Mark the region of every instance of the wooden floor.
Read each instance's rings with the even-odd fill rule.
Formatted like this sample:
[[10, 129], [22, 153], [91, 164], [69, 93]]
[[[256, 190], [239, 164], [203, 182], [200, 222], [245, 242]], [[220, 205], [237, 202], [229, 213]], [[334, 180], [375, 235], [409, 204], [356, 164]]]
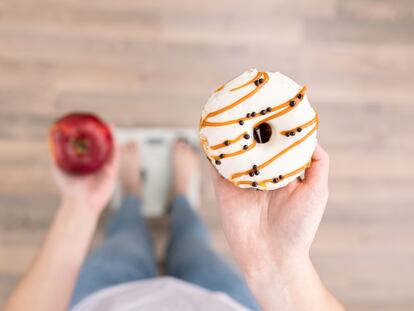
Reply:
[[[57, 192], [48, 172], [47, 130], [52, 121], [64, 112], [83, 109], [99, 112], [104, 118], [120, 126], [196, 126], [201, 108], [212, 90], [223, 82], [251, 67], [272, 71], [280, 71], [309, 86], [309, 95], [321, 118], [320, 140], [330, 153], [332, 160], [329, 206], [313, 248], [313, 259], [326, 283], [350, 310], [414, 310], [414, 129], [412, 121], [414, 117], [414, 2], [410, 0], [301, 0], [211, 1], [95, 0], [0, 0], [0, 192], [0, 306], [30, 261], [43, 237], [58, 202]], [[217, 247], [225, 254], [229, 255], [217, 218], [211, 185], [205, 176], [203, 212], [212, 229]]]

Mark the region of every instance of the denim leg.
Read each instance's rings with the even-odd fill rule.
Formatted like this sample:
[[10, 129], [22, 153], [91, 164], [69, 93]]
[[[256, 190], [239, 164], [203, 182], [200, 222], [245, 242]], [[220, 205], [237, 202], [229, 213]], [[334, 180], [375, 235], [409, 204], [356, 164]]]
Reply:
[[241, 275], [221, 256], [214, 251], [211, 245], [207, 228], [202, 222], [185, 197], [179, 196], [173, 202], [171, 210], [171, 216], [170, 239], [167, 249], [166, 260], [166, 266], [167, 274], [198, 285], [213, 291], [224, 292], [241, 304], [253, 310], [260, 310], [254, 298]]
[[156, 277], [156, 269], [152, 241], [151, 237], [144, 219], [141, 215], [140, 210], [141, 200], [135, 196], [129, 195], [124, 198], [121, 208], [112, 216], [107, 226], [106, 237], [102, 245], [96, 248], [86, 259], [80, 272], [74, 292], [72, 297], [71, 308], [87, 296], [101, 289], [122, 283], [148, 278]]

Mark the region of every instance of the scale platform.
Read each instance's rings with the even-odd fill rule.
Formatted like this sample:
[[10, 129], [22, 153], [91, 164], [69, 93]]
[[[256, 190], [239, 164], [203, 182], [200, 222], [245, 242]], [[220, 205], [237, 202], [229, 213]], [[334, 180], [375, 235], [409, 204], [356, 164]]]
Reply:
[[[198, 132], [192, 128], [115, 128], [115, 139], [119, 145], [132, 141], [138, 142], [140, 154], [141, 172], [136, 172], [141, 175], [142, 184], [143, 206], [142, 211], [145, 217], [159, 217], [165, 214], [166, 209], [169, 202], [171, 193], [170, 190], [172, 174], [171, 165], [171, 147], [173, 142], [180, 138], [185, 139], [194, 146], [198, 148], [199, 144]], [[190, 203], [197, 207], [200, 200], [200, 176], [194, 175], [194, 179], [191, 183], [192, 187], [189, 190], [188, 196]], [[114, 209], [119, 208], [122, 201], [123, 194], [119, 183], [118, 184], [110, 206]]]

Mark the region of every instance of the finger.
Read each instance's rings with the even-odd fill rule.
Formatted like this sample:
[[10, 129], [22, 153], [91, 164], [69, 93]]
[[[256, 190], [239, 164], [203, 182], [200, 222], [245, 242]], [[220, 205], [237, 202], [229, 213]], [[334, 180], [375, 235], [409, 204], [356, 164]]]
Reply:
[[53, 177], [56, 179], [56, 178], [60, 178], [64, 177], [66, 178], [73, 177], [70, 175], [61, 168], [59, 166], [57, 163], [54, 159], [50, 159], [49, 162], [49, 167]]
[[116, 174], [118, 171], [119, 166], [120, 162], [120, 148], [119, 146], [115, 144], [113, 148], [113, 151], [111, 157], [108, 162], [105, 166], [104, 171], [105, 171], [110, 174]]
[[105, 168], [107, 169], [108, 167], [113, 168], [111, 167], [117, 168], [118, 163], [119, 165], [120, 152], [120, 148], [117, 143], [115, 133], [115, 126], [111, 124], [108, 125], [108, 126], [111, 133], [112, 139], [113, 150], [110, 158], [108, 162], [106, 163]]
[[293, 180], [288, 184], [285, 187], [278, 189], [275, 190], [286, 190], [291, 192], [295, 190], [301, 183], [301, 181], [297, 178], [296, 178]]
[[326, 151], [318, 144], [314, 152], [312, 157], [312, 161], [310, 167], [306, 171], [304, 183], [316, 188], [323, 187], [327, 187], [328, 182], [329, 168], [329, 157]]
[[215, 186], [216, 190], [224, 188], [228, 186], [227, 184], [231, 184], [229, 185], [232, 186], [231, 183], [224, 179], [213, 166], [213, 165], [210, 164], [209, 167], [213, 182], [214, 186]]
[[212, 178], [215, 190], [217, 195], [221, 197], [222, 196], [230, 196], [234, 194], [236, 192], [242, 190], [234, 185], [228, 180], [226, 179], [221, 175], [219, 173], [216, 168], [213, 167], [213, 165], [209, 165]]
[[57, 165], [55, 161], [52, 158], [49, 162], [49, 166], [52, 176], [56, 181], [60, 174], [62, 174], [61, 170], [60, 169]]
[[[252, 195], [259, 195], [261, 194], [253, 189], [246, 189], [240, 188], [236, 186], [230, 181], [226, 179], [210, 164], [210, 170], [215, 190], [216, 195], [219, 200], [224, 202], [239, 201], [243, 198], [251, 198]], [[240, 208], [240, 206], [232, 204], [226, 204], [226, 206], [219, 204], [220, 209], [225, 207], [226, 210], [236, 210]]]
[[108, 127], [109, 129], [113, 139], [115, 139], [115, 126], [112, 124], [108, 124]]
[[111, 156], [108, 161], [99, 171], [94, 174], [94, 175], [97, 179], [106, 178], [114, 178], [117, 174], [119, 169], [120, 159], [120, 148], [118, 145], [114, 144], [113, 149]]

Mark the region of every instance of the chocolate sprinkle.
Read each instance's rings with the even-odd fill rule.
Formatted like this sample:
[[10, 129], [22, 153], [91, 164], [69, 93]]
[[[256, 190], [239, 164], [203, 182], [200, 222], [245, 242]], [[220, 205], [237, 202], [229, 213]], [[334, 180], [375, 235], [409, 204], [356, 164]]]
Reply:
[[297, 97], [299, 99], [303, 98], [302, 97], [302, 94], [298, 94]]
[[295, 105], [295, 101], [291, 100], [293, 101], [290, 101], [289, 105], [292, 107], [296, 106]]
[[255, 80], [254, 83], [256, 86], [259, 86], [260, 83], [259, 80]]
[[242, 125], [244, 124], [244, 121], [243, 120], [239, 120], [239, 124]]
[[222, 164], [221, 163], [221, 161], [217, 160], [215, 160], [215, 164], [218, 165]]
[[252, 112], [251, 115], [253, 117], [257, 116], [256, 115], [256, 112]]
[[264, 81], [264, 79], [262, 78], [261, 79], [260, 77], [259, 82], [261, 85]]
[[288, 137], [290, 136], [290, 133], [286, 133], [285, 136]]
[[266, 111], [265, 110], [261, 110], [260, 113], [260, 114], [265, 115], [266, 113]]
[[300, 126], [298, 129], [297, 127], [297, 132], [301, 132], [302, 130], [302, 128]]
[[225, 142], [224, 140], [224, 145], [227, 146], [230, 144], [228, 140], [226, 140]]
[[248, 118], [250, 118], [250, 113], [247, 113], [246, 116]]
[[271, 112], [272, 110], [271, 106], [270, 108], [269, 106], [266, 110], [267, 112]]
[[245, 139], [249, 139], [250, 137], [250, 135], [249, 134], [245, 134], [244, 137]]
[[283, 175], [279, 175], [279, 179], [283, 179]]
[[279, 182], [278, 181], [278, 179], [277, 178], [273, 178], [272, 182], [275, 183]]
[[249, 149], [248, 148], [248, 145], [244, 145], [243, 148], [245, 150]]
[[219, 157], [221, 159], [225, 158], [224, 157], [224, 154], [220, 154]]
[[259, 175], [260, 173], [261, 172], [257, 170], [255, 171], [254, 172], [255, 175]]
[[295, 131], [294, 133], [293, 131], [289, 133], [291, 135], [289, 136], [294, 136], [295, 135]]
[[258, 185], [257, 182], [252, 182], [252, 186], [255, 187], [259, 186]]
[[253, 170], [257, 170], [257, 165], [253, 165]]
[[249, 176], [252, 177], [254, 176], [254, 172], [250, 171], [252, 172], [249, 172]]

